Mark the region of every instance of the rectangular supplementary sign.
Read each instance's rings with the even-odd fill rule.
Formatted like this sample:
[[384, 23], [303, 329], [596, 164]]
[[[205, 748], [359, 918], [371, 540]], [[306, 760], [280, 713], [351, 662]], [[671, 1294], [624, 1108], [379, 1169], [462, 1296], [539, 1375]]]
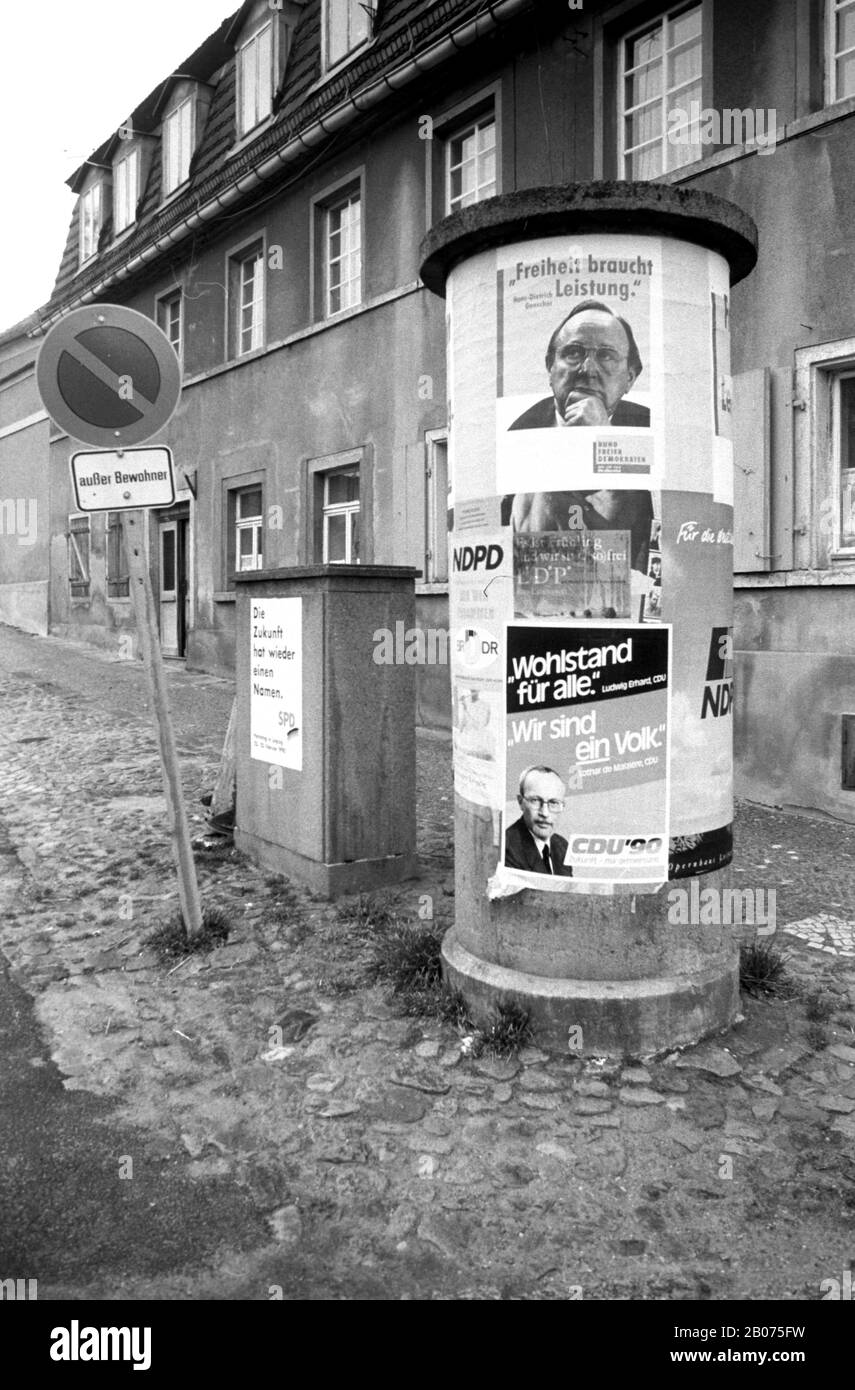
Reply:
[[302, 599], [298, 597], [273, 597], [254, 601], [251, 606], [250, 681], [250, 758], [302, 772]]
[[85, 451], [72, 454], [70, 462], [72, 479], [77, 509], [84, 512], [171, 506], [175, 499], [174, 472], [171, 451], [165, 447], [142, 447], [120, 451]]

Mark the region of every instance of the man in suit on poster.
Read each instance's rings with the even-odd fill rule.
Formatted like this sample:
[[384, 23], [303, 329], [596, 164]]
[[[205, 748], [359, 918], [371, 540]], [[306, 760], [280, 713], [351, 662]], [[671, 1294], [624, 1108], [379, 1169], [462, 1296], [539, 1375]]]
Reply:
[[572, 868], [564, 863], [568, 846], [567, 840], [554, 832], [555, 817], [564, 810], [565, 785], [560, 776], [551, 768], [541, 765], [527, 768], [521, 775], [517, 799], [522, 813], [519, 819], [509, 826], [505, 834], [505, 867], [535, 873], [572, 877]]
[[557, 427], [590, 426], [619, 426], [650, 427], [649, 408], [622, 399], [641, 374], [643, 367], [631, 326], [601, 301], [586, 300], [580, 302], [554, 331], [548, 345], [545, 359], [552, 395], [536, 403], [514, 421], [509, 430]]
[[[622, 399], [644, 369], [630, 324], [600, 301], [587, 300], [579, 303], [553, 333], [546, 352], [546, 363], [552, 395], [536, 403], [515, 420], [509, 430], [555, 427], [624, 425], [646, 428], [651, 424], [648, 408]], [[502, 525], [511, 524], [516, 531], [541, 533], [572, 529], [629, 531], [631, 538], [631, 567], [646, 575], [653, 509], [651, 493], [642, 489], [604, 489], [509, 495], [502, 504]]]

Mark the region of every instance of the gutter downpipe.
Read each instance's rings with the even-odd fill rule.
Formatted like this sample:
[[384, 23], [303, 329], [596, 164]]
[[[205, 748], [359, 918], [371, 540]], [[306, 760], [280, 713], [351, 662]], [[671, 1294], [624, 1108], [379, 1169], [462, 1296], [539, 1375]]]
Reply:
[[327, 136], [351, 124], [358, 115], [374, 106], [390, 92], [394, 94], [421, 74], [443, 62], [456, 50], [465, 48], [529, 5], [530, 0], [487, 0], [487, 12], [469, 21], [418, 56], [345, 101], [296, 137], [222, 194], [217, 195], [141, 251], [132, 259], [52, 314], [29, 333], [29, 337], [41, 336], [71, 309], [90, 303], [102, 292], [132, 275], [168, 247], [182, 240], [200, 225], [212, 219], [258, 185], [269, 180], [280, 168], [294, 161], [303, 150], [313, 148]]

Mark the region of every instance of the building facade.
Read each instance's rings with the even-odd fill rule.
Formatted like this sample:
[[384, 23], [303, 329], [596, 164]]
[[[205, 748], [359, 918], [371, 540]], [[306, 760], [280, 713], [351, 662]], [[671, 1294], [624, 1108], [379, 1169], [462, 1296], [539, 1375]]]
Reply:
[[[370, 561], [418, 566], [418, 621], [425, 631], [447, 629], [445, 321], [443, 307], [419, 281], [419, 244], [426, 230], [449, 211], [519, 188], [597, 179], [665, 180], [731, 198], [757, 221], [759, 266], [732, 294], [736, 524], [735, 714], [739, 792], [764, 803], [813, 809], [855, 822], [855, 462], [849, 455], [855, 417], [855, 244], [849, 210], [855, 196], [855, 0], [702, 0], [669, 6], [660, 0], [540, 0], [253, 0], [240, 8], [112, 132], [69, 181], [79, 198], [52, 298], [40, 311], [32, 342], [70, 308], [100, 300], [122, 303], [158, 321], [181, 358], [184, 386], [180, 408], [157, 441], [173, 448], [180, 487], [174, 507], [149, 515], [149, 553], [164, 652], [200, 669], [227, 673], [234, 662], [234, 576], [239, 570], [312, 562]], [[72, 441], [52, 430], [43, 469], [50, 520], [49, 629], [111, 646], [133, 631], [117, 517], [74, 513], [67, 480]], [[442, 728], [451, 722], [447, 665], [419, 667], [419, 720]]]
[[30, 336], [39, 325], [36, 314], [0, 334], [0, 622], [43, 636], [48, 632], [49, 538], [49, 476], [47, 468], [49, 421], [35, 386], [36, 340]]

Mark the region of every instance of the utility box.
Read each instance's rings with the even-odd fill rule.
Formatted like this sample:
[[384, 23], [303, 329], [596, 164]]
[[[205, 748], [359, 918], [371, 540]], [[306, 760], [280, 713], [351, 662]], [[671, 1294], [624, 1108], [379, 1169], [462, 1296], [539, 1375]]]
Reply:
[[329, 565], [274, 569], [238, 575], [236, 615], [237, 741], [235, 845], [256, 862], [329, 896], [377, 888], [411, 877], [415, 872], [415, 667], [389, 657], [403, 646], [394, 637], [415, 627], [415, 569], [367, 565]]

